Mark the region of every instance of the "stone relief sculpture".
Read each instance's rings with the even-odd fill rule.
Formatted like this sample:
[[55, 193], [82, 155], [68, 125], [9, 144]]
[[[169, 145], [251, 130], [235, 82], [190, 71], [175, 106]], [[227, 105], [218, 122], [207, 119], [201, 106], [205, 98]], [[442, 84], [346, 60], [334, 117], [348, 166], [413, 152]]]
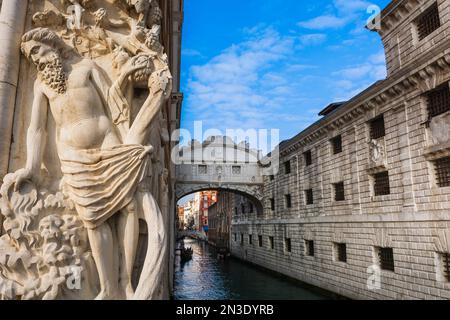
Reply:
[[[115, 1], [83, 1], [72, 0], [59, 2], [60, 12], [47, 9], [34, 15], [33, 20], [38, 27], [25, 33], [22, 38], [21, 51], [37, 71], [27, 137], [27, 160], [24, 168], [7, 175], [1, 188], [1, 214], [5, 217], [4, 226], [6, 233], [0, 240], [0, 295], [3, 299], [154, 299], [166, 297], [164, 281], [167, 258], [168, 171], [164, 166], [164, 113], [162, 109], [172, 90], [172, 79], [164, 49], [160, 43], [161, 15], [157, 2], [153, 0], [125, 0], [127, 6], [134, 6], [135, 13], [119, 9], [118, 19], [108, 19], [108, 8], [120, 9]], [[132, 285], [132, 276], [138, 242], [140, 218], [148, 224], [148, 249], [139, 283], [135, 289]], [[55, 144], [57, 152], [53, 163], [59, 163], [59, 168], [48, 167], [43, 161], [46, 145]], [[146, 96], [136, 99], [135, 89], [144, 90]], [[55, 168], [63, 174], [61, 178], [53, 174]], [[55, 125], [48, 126], [51, 117]]]
[[372, 139], [367, 143], [369, 144], [370, 160], [371, 164], [376, 167], [386, 165], [386, 155], [385, 151], [384, 140], [378, 140]]
[[434, 145], [443, 144], [447, 144], [450, 140], [450, 113], [446, 113], [432, 118], [429, 125], [431, 136], [433, 146]]

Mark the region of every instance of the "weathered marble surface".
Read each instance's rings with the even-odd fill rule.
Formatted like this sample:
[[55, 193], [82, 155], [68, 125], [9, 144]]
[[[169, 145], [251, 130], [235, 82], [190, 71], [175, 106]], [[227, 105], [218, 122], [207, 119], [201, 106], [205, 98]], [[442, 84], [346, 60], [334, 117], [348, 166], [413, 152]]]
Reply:
[[[168, 65], [168, 58], [161, 43], [162, 11], [157, 0], [47, 0], [32, 2], [24, 12], [23, 7], [17, 9], [32, 19], [33, 23], [20, 38], [22, 55], [28, 60], [19, 73], [21, 93], [16, 102], [17, 127], [27, 128], [26, 143], [12, 148], [15, 159], [9, 166], [12, 171], [3, 178], [0, 202], [5, 234], [0, 239], [0, 297], [6, 299], [168, 299], [167, 269], [168, 263], [168, 160], [164, 156], [164, 145], [168, 143], [166, 128], [168, 119], [163, 108], [172, 91], [172, 78]], [[137, 286], [132, 285], [139, 238], [139, 221], [145, 221], [147, 228], [147, 252]]]

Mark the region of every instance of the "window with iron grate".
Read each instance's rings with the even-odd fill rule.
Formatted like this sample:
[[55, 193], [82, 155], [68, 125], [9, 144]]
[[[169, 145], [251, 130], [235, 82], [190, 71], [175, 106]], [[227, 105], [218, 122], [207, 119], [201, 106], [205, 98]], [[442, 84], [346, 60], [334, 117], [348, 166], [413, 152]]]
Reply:
[[369, 126], [370, 124], [370, 138], [375, 140], [381, 138], [385, 136], [385, 126], [384, 115], [382, 115], [370, 121]]
[[347, 262], [347, 258], [346, 245], [345, 243], [336, 243], [335, 247], [337, 255], [336, 257], [338, 262]]
[[269, 238], [269, 245], [270, 249], [274, 249], [274, 238], [275, 237], [271, 236]]
[[436, 2], [427, 9], [417, 18], [416, 22], [419, 40], [423, 39], [439, 28], [441, 25], [438, 6]]
[[390, 193], [389, 173], [387, 171], [383, 172], [377, 173], [373, 175], [374, 181], [374, 192], [375, 196], [385, 195], [389, 195]]
[[446, 158], [442, 158], [435, 161], [435, 167], [436, 181], [438, 186], [441, 187], [449, 187], [450, 185], [450, 157], [444, 157]]
[[285, 195], [285, 202], [286, 208], [292, 208], [292, 201], [291, 196], [292, 195], [289, 194]]
[[450, 282], [450, 254], [448, 253], [443, 253], [442, 255], [441, 253], [442, 261], [442, 269], [444, 277], [447, 282]]
[[287, 252], [291, 252], [292, 250], [291, 243], [291, 239], [289, 238], [285, 238], [285, 251]]
[[258, 243], [259, 247], [262, 247], [263, 245], [263, 240], [262, 235], [259, 235], [258, 238]]
[[310, 256], [314, 256], [315, 254], [314, 245], [314, 241], [310, 240], [305, 240], [306, 255]]
[[273, 212], [275, 209], [275, 200], [272, 198], [268, 200], [270, 200], [270, 207]]
[[248, 235], [248, 241], [249, 245], [252, 245], [252, 235]]
[[335, 155], [341, 153], [342, 151], [342, 136], [340, 135], [330, 140], [333, 150], [333, 154]]
[[334, 184], [335, 200], [336, 201], [344, 201], [345, 199], [345, 193], [344, 186], [344, 182], [342, 182]]
[[285, 174], [290, 174], [291, 172], [291, 163], [290, 161], [286, 161], [284, 164], [285, 170]]
[[378, 248], [378, 252], [380, 267], [382, 270], [395, 271], [394, 257], [393, 250], [392, 248]]
[[242, 247], [244, 244], [244, 234], [241, 234], [241, 236], [240, 243]]
[[307, 205], [312, 205], [314, 203], [313, 190], [311, 189], [307, 189], [309, 190], [305, 190], [305, 194], [306, 202]]
[[447, 83], [431, 91], [426, 94], [427, 100], [427, 104], [428, 114], [430, 121], [434, 117], [447, 112], [450, 111], [450, 91], [449, 87]]
[[207, 174], [207, 169], [208, 169], [207, 165], [199, 165], [198, 168], [198, 173], [201, 174]]
[[304, 154], [305, 165], [308, 166], [312, 165], [312, 154], [310, 150], [308, 152], [307, 150]]

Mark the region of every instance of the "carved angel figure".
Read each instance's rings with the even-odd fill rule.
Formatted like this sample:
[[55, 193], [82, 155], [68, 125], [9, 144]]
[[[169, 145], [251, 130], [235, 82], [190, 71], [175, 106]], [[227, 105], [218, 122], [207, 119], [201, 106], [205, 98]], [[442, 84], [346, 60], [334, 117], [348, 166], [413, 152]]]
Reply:
[[370, 160], [376, 164], [381, 164], [385, 159], [385, 153], [383, 144], [378, 140], [373, 139], [369, 141], [370, 153]]

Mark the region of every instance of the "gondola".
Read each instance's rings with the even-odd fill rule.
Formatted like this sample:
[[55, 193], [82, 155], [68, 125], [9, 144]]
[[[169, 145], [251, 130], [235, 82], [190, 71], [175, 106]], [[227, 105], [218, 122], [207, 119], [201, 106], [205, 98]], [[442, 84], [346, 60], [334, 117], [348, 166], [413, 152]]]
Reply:
[[190, 247], [187, 248], [183, 247], [181, 249], [181, 262], [186, 262], [192, 259], [193, 253], [193, 249]]

